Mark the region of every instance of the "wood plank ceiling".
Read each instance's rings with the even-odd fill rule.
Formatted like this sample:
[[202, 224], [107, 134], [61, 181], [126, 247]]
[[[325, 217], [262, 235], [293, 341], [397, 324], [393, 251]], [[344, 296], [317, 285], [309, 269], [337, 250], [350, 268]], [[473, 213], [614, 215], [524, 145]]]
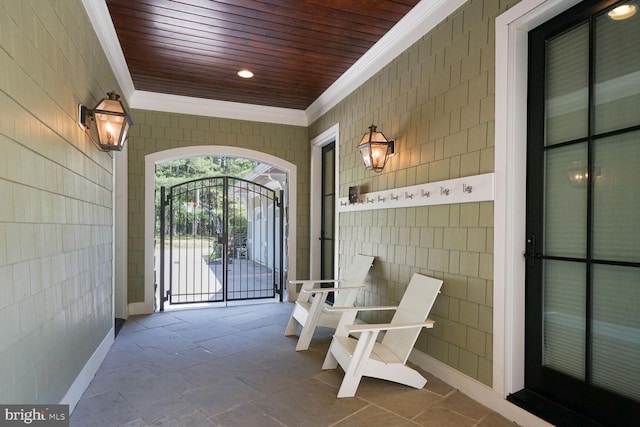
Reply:
[[[106, 0], [107, 5], [136, 90], [294, 109], [304, 110], [417, 4], [420, 0]], [[236, 72], [246, 68], [255, 74], [252, 79], [241, 79]]]

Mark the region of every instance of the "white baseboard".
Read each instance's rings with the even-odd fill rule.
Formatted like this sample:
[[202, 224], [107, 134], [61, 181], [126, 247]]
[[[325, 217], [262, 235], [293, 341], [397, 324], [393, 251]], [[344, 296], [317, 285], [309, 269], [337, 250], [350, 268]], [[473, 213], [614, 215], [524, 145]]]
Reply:
[[506, 400], [503, 396], [498, 393], [491, 388], [424, 353], [414, 349], [409, 359], [411, 362], [445, 382], [479, 403], [498, 413], [509, 420], [523, 427], [554, 427], [552, 425]]
[[87, 362], [70, 387], [60, 403], [69, 405], [69, 413], [71, 414], [86, 389], [89, 385], [106, 356], [114, 341], [115, 328], [111, 328], [101, 343]]

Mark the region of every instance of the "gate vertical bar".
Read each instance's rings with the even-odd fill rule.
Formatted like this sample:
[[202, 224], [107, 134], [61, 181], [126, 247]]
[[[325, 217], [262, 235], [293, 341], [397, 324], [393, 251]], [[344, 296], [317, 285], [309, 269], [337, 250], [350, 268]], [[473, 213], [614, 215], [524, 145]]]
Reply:
[[161, 297], [167, 299], [171, 304], [170, 296], [171, 298], [173, 279], [173, 247], [174, 225], [174, 217], [173, 188], [169, 188], [169, 195], [167, 200], [169, 204], [169, 273], [168, 277], [169, 285], [167, 290], [165, 290], [166, 294]]
[[[276, 225], [278, 204], [278, 200], [275, 192], [272, 192], [273, 200], [273, 211], [272, 216], [273, 220], [272, 229], [272, 237], [268, 240], [271, 240], [273, 248], [271, 252], [272, 252], [272, 270], [273, 292], [274, 297], [278, 291], [279, 283], [277, 283], [278, 277], [276, 273], [277, 267], [277, 256], [278, 250], [277, 246], [278, 242], [276, 232]], [[268, 192], [265, 197], [269, 196]], [[267, 225], [269, 225], [269, 221], [267, 221]]]
[[222, 240], [223, 238], [222, 246], [221, 263], [223, 282], [223, 297], [226, 306], [228, 303], [228, 259], [227, 255], [228, 247], [228, 229], [229, 211], [228, 213], [229, 205], [229, 176], [224, 176], [223, 181], [223, 210], [222, 233]]
[[159, 251], [160, 265], [160, 285], [158, 299], [159, 297], [159, 310], [164, 312], [164, 302], [165, 280], [165, 237], [166, 215], [166, 202], [165, 197], [166, 193], [166, 189], [163, 185], [160, 189], [160, 247]]
[[278, 202], [280, 214], [279, 223], [279, 253], [279, 301], [283, 303], [284, 283], [284, 209], [284, 191], [280, 190], [279, 198]]

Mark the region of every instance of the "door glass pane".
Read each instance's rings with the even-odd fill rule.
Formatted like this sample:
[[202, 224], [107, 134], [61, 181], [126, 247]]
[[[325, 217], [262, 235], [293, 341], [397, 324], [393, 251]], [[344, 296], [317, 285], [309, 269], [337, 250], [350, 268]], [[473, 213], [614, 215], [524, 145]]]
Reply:
[[586, 137], [588, 129], [588, 107], [589, 59], [588, 50], [589, 37], [588, 24], [585, 23], [558, 37], [549, 42], [547, 46], [546, 124], [546, 138], [545, 145], [549, 146], [558, 143]]
[[[321, 279], [334, 279], [334, 247], [335, 238], [334, 234], [335, 222], [335, 145], [332, 143], [323, 147], [322, 152], [322, 201], [321, 243], [320, 247], [321, 253], [320, 259], [321, 263], [320, 267]], [[334, 295], [330, 293], [327, 297], [327, 302], [332, 303], [334, 299]], [[326, 284], [327, 287], [332, 287], [332, 284]]]
[[548, 367], [564, 373], [579, 379], [584, 379], [585, 361], [585, 315], [586, 293], [585, 289], [586, 269], [585, 264], [580, 263], [549, 260], [545, 260], [544, 267], [545, 290], [544, 294], [543, 343], [543, 364]]
[[[323, 234], [326, 239], [333, 239], [334, 229], [334, 195], [332, 194], [323, 197], [323, 206], [324, 210], [323, 221]], [[327, 246], [333, 246], [328, 244]]]
[[324, 194], [333, 194], [335, 190], [334, 188], [335, 168], [334, 164], [335, 162], [335, 149], [331, 148], [330, 150], [325, 150], [323, 159], [324, 161], [323, 181]]
[[[600, 133], [620, 129], [640, 124], [640, 48], [640, 13], [636, 13], [628, 18], [615, 20], [606, 13], [596, 19], [595, 32], [595, 61], [594, 65], [595, 75], [594, 97], [595, 105], [595, 132]], [[635, 6], [637, 12], [640, 6], [640, 2], [636, 0], [624, 3], [629, 6]]]
[[334, 275], [334, 250], [333, 245], [329, 243], [322, 246], [323, 254], [322, 254], [324, 262], [322, 264], [322, 279], [332, 279]]
[[587, 184], [585, 176], [586, 172], [587, 149], [586, 142], [545, 151], [545, 195], [544, 222], [545, 226], [544, 243], [544, 255], [586, 258]]
[[631, 398], [640, 401], [640, 332], [640, 310], [638, 304], [640, 300], [640, 268], [603, 265], [595, 265], [593, 271], [593, 368], [592, 379], [595, 384]]
[[593, 254], [596, 259], [600, 259], [633, 262], [640, 262], [640, 222], [639, 218], [640, 206], [640, 189], [637, 184], [640, 180], [640, 168], [638, 164], [640, 157], [640, 132], [635, 131], [600, 140], [595, 143], [593, 172], [594, 176], [593, 239]]

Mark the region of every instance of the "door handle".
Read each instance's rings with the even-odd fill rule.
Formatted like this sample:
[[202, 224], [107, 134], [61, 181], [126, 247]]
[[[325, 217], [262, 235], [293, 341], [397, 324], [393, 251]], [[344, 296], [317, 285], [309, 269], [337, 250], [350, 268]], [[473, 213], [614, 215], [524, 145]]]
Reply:
[[527, 248], [524, 254], [524, 257], [531, 266], [535, 263], [535, 259], [542, 259], [543, 254], [536, 252], [536, 236], [532, 234], [527, 240]]

